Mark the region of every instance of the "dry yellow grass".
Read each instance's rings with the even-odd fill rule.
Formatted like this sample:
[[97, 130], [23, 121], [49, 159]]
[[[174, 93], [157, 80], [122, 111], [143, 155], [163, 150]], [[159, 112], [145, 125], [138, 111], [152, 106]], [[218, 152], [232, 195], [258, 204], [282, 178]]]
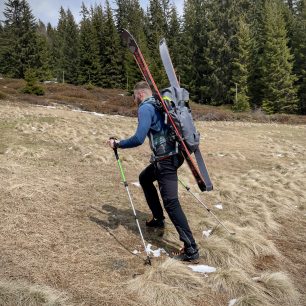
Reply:
[[204, 280], [201, 276], [196, 274], [186, 266], [181, 263], [177, 262], [172, 259], [166, 259], [163, 263], [155, 265], [152, 267], [147, 269], [143, 275], [137, 277], [129, 282], [127, 289], [139, 297], [145, 305], [155, 305], [159, 306], [166, 305], [171, 305], [186, 306], [191, 304], [192, 299], [198, 295], [201, 295], [201, 300], [205, 299], [207, 301], [211, 300], [212, 296], [209, 292]]
[[42, 305], [49, 306], [58, 306], [69, 305], [68, 299], [66, 295], [60, 292], [46, 286], [32, 285], [25, 283], [16, 282], [10, 281], [0, 281], [0, 305], [13, 306], [20, 305], [38, 306]]
[[[216, 306], [227, 305], [230, 299], [237, 299], [236, 305], [306, 305], [305, 272], [306, 223], [305, 218], [306, 126], [228, 122], [197, 122], [202, 138], [202, 149], [215, 186], [214, 192], [200, 194], [188, 168], [184, 165], [178, 173], [203, 200], [235, 235], [231, 236], [219, 225], [207, 239], [202, 232], [216, 227], [217, 222], [204, 208], [196, 204], [192, 196], [180, 188], [181, 202], [200, 247], [200, 263], [216, 267], [217, 271], [208, 275], [193, 273], [187, 266], [168, 259], [165, 255], [153, 260], [153, 267], [145, 267], [142, 260], [145, 256], [127, 196], [112, 152], [105, 144], [109, 136], [126, 137], [132, 134], [137, 123], [137, 119], [78, 112], [64, 105], [50, 108], [0, 100], [0, 205], [1, 221], [0, 225], [1, 261], [0, 280], [10, 279], [27, 286], [11, 290], [2, 282], [0, 296], [11, 301], [26, 299], [34, 292], [59, 305], [191, 305]], [[141, 190], [130, 183], [138, 181], [138, 175], [148, 162], [150, 154], [147, 144], [139, 148], [119, 151], [146, 241], [152, 244], [154, 249], [162, 247], [169, 251], [181, 247], [175, 230], [168, 218], [164, 234], [145, 231], [144, 222], [150, 215]], [[139, 257], [131, 254], [134, 250], [142, 251]], [[222, 211], [214, 207], [216, 203], [222, 204]], [[28, 299], [21, 305], [34, 305]], [[52, 301], [48, 291], [55, 295]]]

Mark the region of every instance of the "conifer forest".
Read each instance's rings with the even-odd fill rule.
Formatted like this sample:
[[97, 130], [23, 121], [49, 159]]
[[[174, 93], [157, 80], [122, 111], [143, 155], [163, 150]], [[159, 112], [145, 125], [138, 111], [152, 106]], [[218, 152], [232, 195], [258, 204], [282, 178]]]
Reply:
[[146, 9], [141, 7], [139, 0], [115, 0], [113, 4], [108, 1], [88, 7], [84, 4], [80, 7], [81, 20], [78, 24], [69, 9], [59, 8], [57, 25], [45, 24], [33, 15], [30, 5], [26, 0], [6, 0], [3, 13], [4, 17], [0, 24], [0, 76], [12, 78], [26, 78], [32, 75], [40, 81], [54, 80], [77, 85], [88, 84], [105, 88], [122, 88], [131, 91], [135, 83], [142, 78], [134, 59], [120, 38], [120, 29], [127, 28], [136, 39], [148, 63], [152, 74], [160, 88], [169, 86], [159, 55], [158, 45], [161, 38], [166, 38], [173, 62], [182, 87], [186, 88], [190, 91], [192, 100], [198, 103], [214, 105], [230, 105], [234, 111], [244, 111], [261, 109], [268, 114], [280, 113], [297, 114], [306, 114], [306, 0], [185, 0], [182, 15], [179, 15], [174, 3], [169, 0], [150, 0]]

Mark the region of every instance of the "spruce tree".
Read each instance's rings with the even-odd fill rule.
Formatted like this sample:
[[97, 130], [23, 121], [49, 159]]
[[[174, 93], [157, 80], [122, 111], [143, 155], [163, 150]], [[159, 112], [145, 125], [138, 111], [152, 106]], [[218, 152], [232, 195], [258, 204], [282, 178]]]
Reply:
[[123, 71], [122, 62], [120, 58], [120, 38], [116, 28], [111, 7], [108, 0], [106, 2], [105, 25], [105, 30], [104, 34], [105, 40], [105, 52], [104, 56], [103, 77], [103, 86], [113, 88], [123, 87]]
[[52, 78], [56, 78], [57, 76], [57, 62], [58, 58], [56, 56], [56, 49], [55, 51], [56, 45], [56, 38], [57, 32], [55, 28], [54, 29], [50, 23], [49, 24], [48, 22], [46, 32], [47, 30], [47, 40], [50, 52], [50, 59], [49, 64], [51, 72]]
[[169, 52], [170, 52], [174, 67], [178, 66], [180, 62], [181, 52], [182, 51], [181, 46], [181, 24], [179, 19], [178, 16], [176, 7], [173, 5], [170, 12], [169, 27], [168, 31], [167, 44], [169, 48]]
[[38, 67], [36, 73], [37, 78], [41, 81], [46, 80], [50, 80], [52, 77], [51, 50], [51, 46], [49, 42], [48, 37], [47, 30], [44, 24], [39, 20], [38, 26], [37, 29], [37, 42], [38, 54], [37, 65]]
[[0, 21], [0, 42], [1, 40], [0, 49], [0, 73], [3, 74], [7, 74], [10, 69], [10, 64], [9, 60], [10, 56], [10, 45], [11, 41], [10, 37], [9, 32], [6, 26], [2, 26], [2, 24]]
[[[181, 48], [180, 57], [178, 61], [177, 66], [178, 71], [181, 76], [181, 86], [187, 88], [190, 92], [192, 100], [195, 98], [195, 92], [196, 70], [196, 65], [194, 65], [194, 60], [197, 40], [194, 39], [196, 21], [197, 23], [196, 9], [201, 9], [195, 6], [195, 0], [189, 0], [184, 2], [183, 27], [181, 38]], [[205, 29], [199, 19], [198, 24], [201, 29]], [[205, 44], [204, 40], [200, 41]]]
[[79, 48], [79, 38], [78, 27], [74, 19], [72, 12], [68, 9], [66, 13], [66, 20], [65, 33], [64, 35], [65, 39], [63, 45], [63, 68], [65, 75], [65, 81], [74, 84], [78, 84], [78, 69], [77, 69], [79, 61], [78, 46]]
[[159, 42], [161, 38], [165, 37], [167, 32], [168, 32], [167, 28], [167, 24], [166, 17], [164, 13], [163, 4], [160, 0], [149, 0], [148, 22], [149, 20], [148, 29], [148, 38], [147, 36], [148, 43], [148, 47], [150, 51], [150, 62], [149, 67], [153, 76], [159, 87], [164, 87], [168, 85], [168, 80], [163, 68], [159, 53]]
[[295, 17], [293, 24], [292, 43], [292, 47], [294, 55], [295, 60], [294, 65], [294, 69], [293, 67], [294, 72], [297, 76], [296, 86], [298, 87], [299, 109], [299, 113], [306, 114], [306, 0], [300, 0], [297, 4], [297, 9]]
[[38, 56], [37, 49], [36, 22], [29, 5], [26, 0], [8, 0], [5, 4], [4, 14], [5, 20], [4, 20], [6, 32], [6, 37], [8, 40], [7, 49], [4, 55], [7, 62], [4, 71], [4, 73], [17, 78], [23, 78], [26, 70], [29, 68], [37, 68], [37, 60]]
[[80, 25], [79, 57], [80, 58], [79, 67], [79, 83], [84, 84], [88, 83], [97, 84], [101, 82], [102, 70], [100, 65], [99, 50], [99, 42], [92, 24], [91, 14], [83, 2], [81, 10], [82, 18]]
[[59, 18], [56, 30], [55, 31], [53, 39], [52, 57], [54, 61], [55, 70], [56, 74], [56, 77], [59, 82], [64, 82], [65, 80], [65, 73], [64, 69], [65, 65], [64, 52], [64, 47], [66, 36], [67, 16], [66, 12], [62, 6], [59, 11]]
[[209, 0], [203, 3], [200, 1], [195, 1], [196, 6], [195, 11], [195, 21], [194, 36], [195, 52], [193, 61], [196, 70], [195, 81], [195, 92], [202, 103], [209, 103], [214, 105], [218, 105], [230, 102], [230, 79], [231, 57], [231, 52], [229, 40], [231, 29], [229, 14], [230, 10], [230, 3], [227, 1], [215, 1]]
[[265, 41], [265, 31], [264, 27], [265, 13], [265, 9], [264, 4], [266, 0], [253, 0], [253, 6], [250, 12], [250, 26], [252, 41], [251, 64], [250, 79], [249, 83], [250, 97], [252, 108], [256, 109], [261, 107], [262, 102], [264, 98], [264, 82], [262, 77], [263, 73], [264, 66], [263, 57]]
[[297, 111], [298, 101], [296, 95], [296, 90], [293, 86], [293, 82], [295, 81], [295, 76], [292, 71], [293, 64], [292, 63], [293, 57], [287, 45], [288, 44], [288, 40], [285, 21], [281, 4], [278, 0], [267, 0], [265, 4], [265, 17], [264, 21], [265, 39], [263, 54], [262, 70], [263, 90], [264, 98], [262, 104], [262, 109], [268, 113], [275, 113], [279, 112], [288, 113], [294, 113]]
[[[150, 58], [148, 50], [146, 37], [145, 32], [145, 15], [143, 9], [142, 9], [138, 0], [132, 0], [126, 1], [118, 0], [116, 1], [118, 8], [116, 14], [117, 26], [118, 32], [125, 28], [134, 36], [145, 58], [148, 63], [150, 62]], [[124, 70], [124, 77], [123, 82], [125, 86], [124, 86], [128, 91], [132, 91], [135, 83], [139, 81], [142, 77], [141, 73], [130, 51], [126, 47], [125, 43], [120, 39], [120, 52], [121, 64]]]
[[105, 28], [105, 17], [103, 13], [103, 10], [102, 5], [96, 5], [92, 11], [92, 23], [93, 39], [96, 43], [98, 52], [97, 53], [99, 62], [99, 66], [100, 72], [95, 82], [96, 86], [102, 86], [103, 84], [102, 80], [103, 78], [103, 74], [102, 76], [103, 71], [104, 61], [104, 56], [106, 47], [105, 44], [105, 32], [104, 34]]
[[246, 111], [250, 109], [249, 96], [249, 92], [248, 83], [250, 75], [251, 55], [251, 46], [252, 46], [250, 30], [248, 25], [245, 20], [245, 18], [241, 16], [240, 18], [238, 31], [233, 40], [234, 40], [236, 47], [236, 51], [233, 62], [232, 77], [232, 83], [233, 85], [231, 89], [232, 96], [233, 102], [233, 110], [238, 111]]

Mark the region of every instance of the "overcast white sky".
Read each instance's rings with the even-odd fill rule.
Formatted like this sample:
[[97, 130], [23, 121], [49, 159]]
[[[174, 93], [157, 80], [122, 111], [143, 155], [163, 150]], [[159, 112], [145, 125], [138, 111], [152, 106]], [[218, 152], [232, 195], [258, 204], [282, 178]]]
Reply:
[[[80, 14], [79, 14], [82, 2], [88, 7], [95, 4], [105, 4], [105, 0], [43, 0], [27, 0], [32, 10], [33, 15], [38, 19], [42, 20], [46, 24], [49, 22], [56, 27], [59, 15], [59, 10], [62, 5], [65, 10], [69, 8], [73, 14], [76, 22], [80, 22]], [[171, 0], [176, 6], [180, 14], [182, 13], [184, 0]], [[5, 5], [6, 0], [0, 0], [0, 20], [4, 19], [3, 13]], [[140, 0], [142, 7], [146, 9], [149, 1], [147, 0]], [[114, 2], [116, 1], [110, 0], [111, 5], [115, 8]]]

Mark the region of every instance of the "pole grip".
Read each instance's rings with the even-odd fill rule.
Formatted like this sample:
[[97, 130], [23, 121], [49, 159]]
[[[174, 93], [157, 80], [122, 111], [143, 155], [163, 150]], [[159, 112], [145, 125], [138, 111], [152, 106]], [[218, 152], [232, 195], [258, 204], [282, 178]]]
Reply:
[[112, 149], [114, 150], [114, 152], [117, 162], [119, 160], [119, 156], [118, 153], [117, 148]]

